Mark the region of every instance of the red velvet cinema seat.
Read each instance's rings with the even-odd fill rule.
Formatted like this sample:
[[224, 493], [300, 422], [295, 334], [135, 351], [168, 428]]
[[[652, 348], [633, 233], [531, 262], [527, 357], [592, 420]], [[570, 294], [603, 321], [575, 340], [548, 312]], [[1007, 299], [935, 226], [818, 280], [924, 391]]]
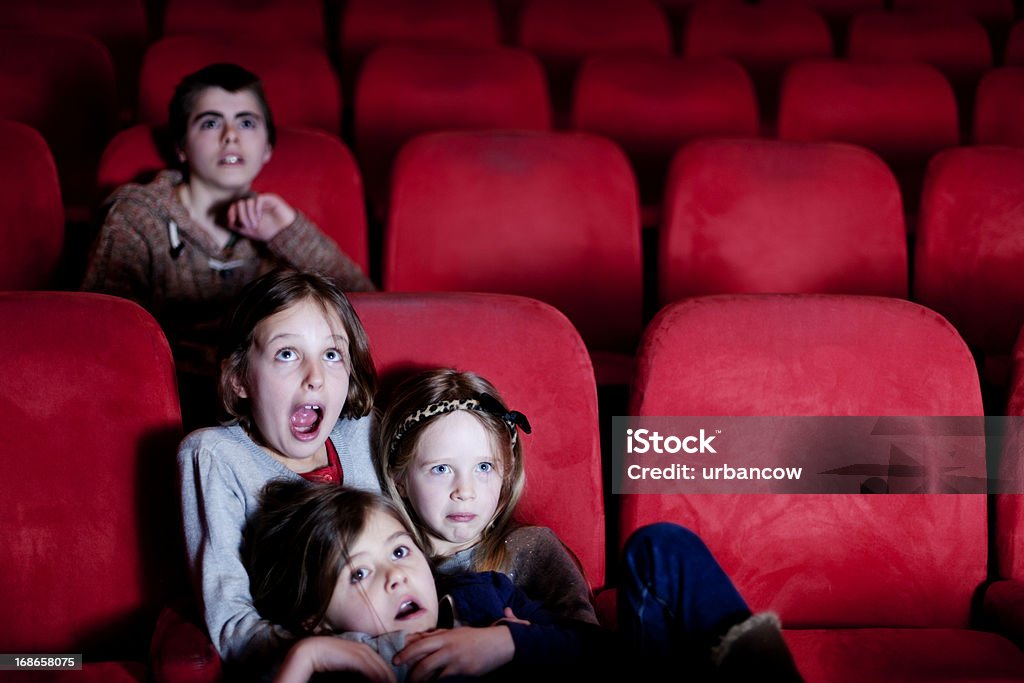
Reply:
[[501, 47], [456, 47], [389, 45], [377, 49], [366, 59], [359, 77], [355, 98], [354, 146], [366, 183], [368, 196], [383, 221], [387, 205], [388, 183], [394, 159], [402, 146], [418, 134], [432, 131], [490, 129], [547, 130], [551, 128], [551, 109], [543, 70], [536, 58], [524, 50]]
[[140, 62], [148, 39], [147, 4], [146, 0], [105, 0], [99, 3], [84, 3], [77, 0], [5, 0], [0, 17], [0, 26], [25, 30], [72, 32], [89, 35], [101, 41], [111, 55], [115, 72], [119, 105], [119, 123], [126, 124], [133, 119]]
[[467, 132], [426, 134], [413, 140], [402, 150], [395, 167], [383, 259], [383, 287], [390, 291], [474, 291], [519, 294], [548, 302], [564, 312], [575, 325], [594, 356], [599, 384], [628, 384], [633, 351], [641, 329], [641, 255], [639, 209], [635, 184], [626, 156], [605, 138], [579, 133]]
[[962, 103], [966, 104], [979, 78], [993, 63], [992, 49], [988, 35], [979, 20], [967, 14], [934, 11], [930, 12], [864, 12], [851, 20], [847, 40], [847, 57], [856, 61], [904, 62], [911, 61], [923, 61], [936, 67], [949, 79], [953, 87], [961, 96]]
[[827, 19], [836, 22], [846, 22], [853, 16], [862, 11], [875, 9], [882, 10], [886, 4], [885, 0], [764, 0], [762, 4], [771, 5], [787, 5], [810, 7]]
[[326, 52], [318, 44], [269, 45], [263, 40], [233, 36], [182, 35], [163, 38], [148, 47], [142, 65], [139, 90], [139, 123], [166, 124], [169, 104], [175, 88], [183, 77], [209, 64], [223, 62], [235, 63], [253, 72], [261, 78], [276, 125], [315, 128], [337, 135], [341, 134], [342, 100], [340, 85]]
[[663, 193], [669, 162], [679, 146], [696, 138], [718, 136], [756, 137], [759, 133], [758, 105], [751, 80], [743, 68], [733, 60], [717, 58], [685, 60], [655, 55], [614, 55], [594, 55], [584, 62], [577, 76], [572, 108], [572, 127], [609, 137], [624, 149], [635, 169], [645, 213], [644, 225], [654, 225]]
[[876, 155], [861, 147], [837, 143], [803, 143], [767, 140], [709, 140], [694, 142], [680, 150], [672, 164], [658, 254], [659, 301], [663, 304], [685, 297], [724, 293], [812, 293], [865, 294], [906, 297], [909, 289], [906, 236], [899, 191], [892, 173]]
[[833, 56], [832, 38], [826, 21], [812, 8], [794, 5], [752, 5], [739, 0], [703, 0], [693, 7], [683, 29], [681, 41], [681, 54], [686, 57], [729, 57], [735, 59], [746, 68], [752, 77], [760, 99], [763, 119], [768, 122], [773, 122], [777, 106], [779, 81], [786, 66], [797, 60], [811, 58], [829, 58]]
[[64, 216], [56, 167], [46, 143], [37, 131], [22, 123], [0, 120], [0, 149], [4, 150], [0, 170], [0, 232], [4, 246], [0, 253], [0, 290], [26, 290], [55, 288], [64, 237]]
[[1024, 579], [1024, 497], [1021, 483], [1024, 479], [1024, 460], [1021, 456], [1022, 438], [1021, 420], [1024, 416], [1024, 338], [1019, 333], [1012, 354], [1007, 406], [1005, 413], [1008, 418], [1008, 438], [1004, 440], [999, 470], [1000, 477], [1009, 484], [995, 497], [995, 547], [997, 575], [1003, 579], [993, 583], [985, 593], [985, 609], [993, 615], [998, 626], [1013, 637], [1016, 642], [1024, 647]]
[[147, 681], [148, 646], [160, 606], [187, 591], [176, 486], [175, 452], [182, 433], [171, 352], [157, 323], [137, 304], [113, 297], [73, 292], [0, 292], [0, 362], [4, 475], [0, 479], [0, 589], [4, 602], [0, 641], [12, 653], [82, 653], [87, 663], [82, 671], [19, 673], [4, 672], [3, 679], [90, 682]]
[[913, 298], [947, 317], [983, 362], [987, 379], [998, 385], [1005, 384], [1009, 355], [1024, 319], [1024, 289], [1020, 275], [1024, 260], [1024, 245], [1020, 227], [1024, 217], [1024, 150], [1010, 147], [978, 146], [948, 150], [935, 158], [930, 165], [923, 195], [920, 228], [915, 250]]
[[673, 50], [667, 18], [659, 7], [651, 0], [523, 0], [515, 20], [515, 43], [537, 55], [545, 66], [559, 127], [568, 113], [577, 69], [586, 57], [596, 54], [612, 52], [668, 56]]
[[1024, 146], [1024, 66], [1007, 66], [991, 70], [983, 76], [975, 94], [973, 124], [973, 143], [978, 144], [996, 144]]
[[321, 0], [261, 0], [255, 3], [248, 0], [166, 0], [163, 25], [163, 36], [198, 34], [229, 38], [252, 39], [278, 45], [299, 43], [322, 46], [326, 45], [326, 31]]
[[351, 295], [352, 302], [365, 327], [371, 343], [371, 351], [383, 383], [383, 403], [397, 381], [418, 371], [445, 366], [476, 372], [492, 381], [506, 400], [509, 408], [526, 413], [533, 430], [524, 440], [524, 451], [527, 486], [517, 514], [521, 521], [551, 527], [577, 556], [591, 585], [597, 589], [605, 584], [605, 519], [602, 493], [596, 388], [590, 359], [578, 333], [563, 315], [547, 304], [521, 297], [492, 294], [448, 293], [416, 294], [373, 293]]
[[93, 183], [100, 153], [113, 131], [116, 107], [114, 73], [110, 54], [100, 41], [84, 34], [6, 30], [0, 30], [0, 117], [22, 122], [36, 128], [46, 140], [53, 154], [61, 183], [62, 197], [70, 219], [78, 221], [87, 219], [94, 190]]
[[1003, 64], [1017, 66], [1024, 65], [1024, 21], [1018, 21], [1012, 25], [1007, 41], [1004, 53]]
[[492, 0], [436, 0], [426, 3], [421, 0], [346, 0], [341, 11], [338, 45], [338, 61], [346, 94], [351, 93], [364, 59], [377, 47], [388, 44], [424, 45], [479, 48], [498, 47], [502, 41], [498, 13]]
[[[1024, 677], [1024, 654], [1004, 636], [969, 629], [973, 598], [987, 578], [988, 530], [985, 494], [762, 494], [726, 493], [695, 495], [634, 494], [621, 497], [621, 540], [641, 525], [660, 520], [676, 521], [701, 535], [753, 609], [778, 611], [787, 629], [786, 637], [806, 681], [1012, 681]], [[982, 416], [981, 394], [972, 356], [955, 329], [937, 313], [901, 299], [844, 295], [724, 295], [691, 299], [666, 306], [648, 326], [639, 352], [629, 414], [657, 416]], [[773, 441], [764, 445], [783, 464], [790, 449]], [[983, 445], [974, 439], [969, 447], [975, 457], [984, 458]]]
[[877, 153], [893, 170], [900, 184], [906, 209], [914, 213], [918, 204], [922, 179], [929, 158], [938, 151], [958, 144], [960, 137], [956, 100], [948, 82], [935, 67], [920, 63], [885, 64], [822, 60], [810, 60], [793, 65], [784, 76], [780, 103], [778, 135], [781, 139], [805, 141], [842, 141], [865, 146]]
[[[279, 127], [277, 141], [272, 157], [253, 184], [255, 191], [272, 191], [306, 214], [351, 258], [367, 273], [369, 264], [367, 226], [361, 176], [351, 153], [338, 137], [319, 131]], [[160, 170], [167, 167], [167, 153], [160, 150], [167, 145], [158, 132], [148, 125], [139, 125], [117, 133], [107, 147], [100, 162], [98, 184], [105, 196], [126, 182], [147, 182]]]
[[1013, 21], [1014, 11], [1014, 5], [1013, 0], [892, 0], [893, 9], [897, 12], [917, 12], [940, 11], [960, 13], [972, 16], [986, 24], [999, 24], [1008, 25]]

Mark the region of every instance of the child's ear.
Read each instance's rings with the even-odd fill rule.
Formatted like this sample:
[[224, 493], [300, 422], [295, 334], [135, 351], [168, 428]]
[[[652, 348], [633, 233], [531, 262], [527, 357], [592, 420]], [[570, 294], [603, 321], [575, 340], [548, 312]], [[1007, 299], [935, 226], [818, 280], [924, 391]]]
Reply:
[[187, 157], [183, 149], [175, 145], [175, 153], [180, 163], [185, 164], [187, 161]]
[[402, 498], [406, 498], [407, 497], [405, 484], [404, 477], [394, 478], [394, 484], [397, 491]]
[[230, 361], [226, 359], [221, 362], [221, 374], [229, 374], [228, 381], [233, 392], [240, 398], [248, 398], [246, 387], [239, 377], [237, 372], [231, 372], [229, 367]]
[[265, 164], [269, 161], [272, 156], [272, 145], [268, 142], [265, 149], [263, 156], [262, 163]]

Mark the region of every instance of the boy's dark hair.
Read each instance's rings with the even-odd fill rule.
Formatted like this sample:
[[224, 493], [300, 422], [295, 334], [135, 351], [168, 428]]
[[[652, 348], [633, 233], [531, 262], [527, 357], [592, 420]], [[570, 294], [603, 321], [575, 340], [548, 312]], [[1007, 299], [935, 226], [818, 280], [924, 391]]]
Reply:
[[193, 115], [196, 101], [201, 93], [208, 88], [216, 87], [232, 93], [247, 90], [253, 94], [259, 103], [270, 145], [276, 144], [276, 131], [272, 115], [259, 77], [236, 64], [224, 63], [212, 64], [184, 77], [177, 86], [169, 104], [168, 119], [168, 132], [170, 139], [178, 150], [184, 149], [190, 117]]
[[313, 484], [303, 481], [275, 480], [267, 484], [261, 493], [261, 506], [247, 525], [247, 543], [248, 569], [254, 605], [262, 617], [283, 626], [296, 635], [311, 633], [324, 619], [339, 577], [347, 561], [348, 550], [362, 531], [371, 512], [379, 509], [406, 526], [402, 516], [392, 502], [379, 495], [334, 484]]
[[251, 418], [251, 401], [237, 396], [231, 380], [245, 381], [249, 370], [248, 353], [254, 342], [256, 326], [263, 320], [303, 300], [309, 300], [320, 306], [324, 311], [338, 316], [349, 339], [349, 389], [340, 417], [357, 418], [370, 414], [377, 385], [377, 374], [369, 349], [368, 338], [358, 316], [345, 296], [332, 280], [317, 273], [281, 268], [271, 271], [247, 284], [240, 293], [235, 305], [225, 318], [222, 328], [218, 359], [221, 370], [219, 386], [222, 402], [228, 414], [244, 423]]

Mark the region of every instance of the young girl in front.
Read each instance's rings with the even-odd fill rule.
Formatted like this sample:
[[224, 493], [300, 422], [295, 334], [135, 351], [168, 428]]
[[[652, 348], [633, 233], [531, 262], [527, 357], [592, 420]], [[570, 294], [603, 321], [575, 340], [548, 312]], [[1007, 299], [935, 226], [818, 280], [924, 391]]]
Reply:
[[[382, 418], [377, 445], [378, 466], [385, 491], [406, 510], [442, 573], [490, 570], [506, 573], [517, 587], [561, 617], [596, 623], [587, 582], [571, 554], [550, 529], [518, 525], [513, 516], [524, 487], [521, 433], [531, 432], [526, 416], [507, 409], [492, 383], [470, 372], [440, 369], [418, 374], [400, 385]], [[800, 680], [774, 615], [753, 614], [699, 536], [677, 525], [657, 524], [637, 530], [623, 549], [618, 622], [625, 648], [654, 673], [686, 656], [693, 673], [744, 680], [750, 663], [760, 673], [771, 672], [780, 680]]]
[[248, 528], [248, 565], [255, 604], [262, 615], [305, 637], [292, 647], [277, 676], [277, 683], [304, 683], [315, 671], [355, 671], [374, 681], [419, 681], [451, 676], [475, 677], [493, 673], [517, 681], [530, 674], [543, 680], [559, 680], [555, 673], [578, 675], [596, 663], [606, 637], [596, 625], [556, 620], [499, 573], [464, 574], [435, 581], [427, 558], [401, 511], [387, 498], [366, 492], [333, 486], [303, 486], [276, 480], [265, 488], [262, 506]]
[[380, 490], [370, 451], [372, 401], [377, 378], [363, 327], [347, 299], [331, 281], [319, 275], [277, 269], [249, 284], [225, 321], [222, 338], [220, 388], [224, 407], [234, 419], [229, 425], [195, 431], [182, 442], [178, 454], [183, 520], [189, 566], [209, 635], [227, 667], [249, 663], [256, 669], [264, 669], [290, 645], [290, 635], [259, 617], [252, 604], [248, 576], [241, 558], [244, 525], [257, 508], [260, 491], [270, 479], [328, 482], [374, 491]]

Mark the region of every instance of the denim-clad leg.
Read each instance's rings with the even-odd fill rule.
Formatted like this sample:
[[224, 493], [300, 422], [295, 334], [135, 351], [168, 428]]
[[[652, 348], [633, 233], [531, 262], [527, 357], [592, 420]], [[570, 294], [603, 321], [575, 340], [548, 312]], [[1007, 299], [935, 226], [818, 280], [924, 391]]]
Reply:
[[707, 666], [710, 649], [729, 628], [750, 616], [750, 609], [699, 536], [682, 526], [664, 522], [642, 527], [631, 535], [624, 548], [621, 586], [618, 599], [619, 631], [634, 654], [650, 664], [687, 658], [696, 670]]

